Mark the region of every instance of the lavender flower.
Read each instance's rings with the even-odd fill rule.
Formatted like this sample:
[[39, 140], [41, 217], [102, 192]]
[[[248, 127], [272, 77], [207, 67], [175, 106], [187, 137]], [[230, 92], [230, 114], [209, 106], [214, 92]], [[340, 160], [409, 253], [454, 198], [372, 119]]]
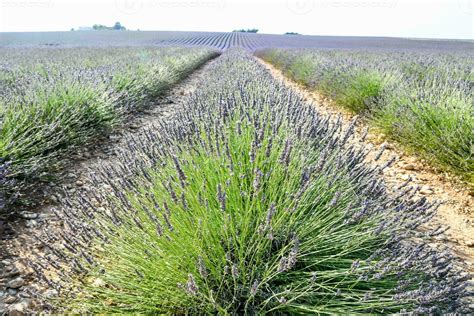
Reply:
[[220, 208], [222, 212], [226, 212], [226, 195], [225, 191], [222, 190], [222, 186], [219, 184], [218, 183], [217, 190], [217, 198], [220, 204]]
[[208, 276], [208, 272], [204, 263], [204, 261], [202, 257], [200, 255], [198, 258], [198, 270], [202, 278], [206, 278]]
[[188, 280], [186, 283], [186, 290], [189, 294], [194, 296], [197, 295], [199, 290], [197, 285], [192, 274], [188, 274]]
[[270, 229], [271, 225], [271, 221], [276, 211], [275, 203], [271, 203], [271, 204], [267, 212], [265, 223], [265, 229]]
[[292, 141], [289, 139], [287, 139], [285, 143], [285, 146], [283, 151], [280, 157], [280, 163], [281, 163], [287, 167], [289, 166], [291, 152], [292, 150]]

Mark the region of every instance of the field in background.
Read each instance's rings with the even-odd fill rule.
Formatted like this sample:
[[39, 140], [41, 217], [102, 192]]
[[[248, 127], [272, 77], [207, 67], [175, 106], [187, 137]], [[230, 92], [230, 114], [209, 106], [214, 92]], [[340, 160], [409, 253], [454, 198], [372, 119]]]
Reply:
[[206, 46], [221, 49], [226, 49], [230, 47], [242, 47], [252, 51], [261, 48], [275, 47], [288, 48], [317, 48], [324, 49], [361, 50], [359, 49], [390, 51], [430, 51], [451, 52], [455, 51], [474, 52], [474, 42], [451, 40], [430, 40], [378, 37], [313, 36], [303, 35], [285, 35], [244, 33], [236, 32], [229, 33], [223, 32], [182, 32], [160, 31], [74, 31], [72, 32], [46, 32], [24, 33], [0, 33], [0, 47], [35, 46], [55, 47], [60, 46], [171, 46], [175, 45], [196, 46]]

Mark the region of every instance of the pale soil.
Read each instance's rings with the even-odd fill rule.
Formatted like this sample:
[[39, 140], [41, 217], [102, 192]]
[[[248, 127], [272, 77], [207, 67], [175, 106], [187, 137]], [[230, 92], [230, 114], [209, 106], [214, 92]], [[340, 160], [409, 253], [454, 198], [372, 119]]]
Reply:
[[[400, 145], [386, 140], [384, 136], [369, 128], [369, 132], [363, 143], [376, 149], [367, 157], [368, 163], [373, 163], [373, 158], [381, 145], [385, 144], [386, 148], [380, 160], [388, 160], [393, 156], [397, 157], [395, 164], [385, 170], [382, 176], [389, 188], [404, 183], [410, 176], [413, 180], [411, 184], [421, 186], [418, 196], [424, 196], [430, 200], [440, 200], [444, 202], [440, 207], [431, 225], [448, 225], [450, 229], [436, 238], [435, 245], [450, 248], [462, 261], [462, 268], [472, 273], [474, 272], [474, 200], [471, 189], [459, 179], [449, 174], [443, 173], [437, 171], [420, 158], [406, 153]], [[274, 77], [293, 89], [308, 102], [315, 106], [318, 112], [324, 115], [330, 115], [334, 121], [340, 114], [345, 127], [349, 126], [355, 115], [337, 106], [330, 100], [321, 96], [317, 92], [311, 91], [286, 77], [280, 70], [259, 58], [257, 58], [270, 72]], [[355, 138], [350, 140], [361, 146], [361, 138], [368, 125], [359, 118], [355, 130]]]

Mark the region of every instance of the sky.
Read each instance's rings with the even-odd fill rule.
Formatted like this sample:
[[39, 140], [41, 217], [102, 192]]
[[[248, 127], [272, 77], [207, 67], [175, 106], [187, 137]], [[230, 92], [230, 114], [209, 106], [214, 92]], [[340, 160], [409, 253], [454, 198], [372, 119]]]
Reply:
[[244, 28], [258, 28], [260, 33], [281, 34], [287, 32], [295, 32], [311, 35], [379, 36], [425, 38], [474, 39], [474, 0], [436, 0], [432, 1], [412, 0], [266, 0], [245, 1], [223, 0], [85, 0], [0, 0], [0, 32], [25, 31], [68, 31], [72, 28], [97, 24], [112, 25], [118, 21], [128, 29], [137, 30], [228, 31]]

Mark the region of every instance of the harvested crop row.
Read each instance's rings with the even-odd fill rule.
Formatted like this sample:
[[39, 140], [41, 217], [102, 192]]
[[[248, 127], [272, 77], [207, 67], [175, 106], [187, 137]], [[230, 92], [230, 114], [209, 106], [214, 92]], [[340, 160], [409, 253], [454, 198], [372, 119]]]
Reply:
[[[0, 75], [0, 162], [8, 161], [8, 170], [2, 179], [30, 182], [34, 179], [50, 176], [44, 173], [54, 171], [57, 165], [74, 146], [79, 145], [124, 121], [131, 112], [139, 110], [193, 70], [211, 58], [216, 56], [217, 52], [205, 49], [194, 49], [172, 48], [163, 49], [149, 48], [119, 48], [97, 49], [5, 49], [1, 50]], [[0, 192], [6, 190], [3, 185]]]
[[363, 113], [376, 128], [392, 139], [396, 140], [410, 150], [417, 153], [442, 169], [456, 173], [472, 184], [474, 180], [474, 114], [473, 65], [469, 54], [423, 54], [351, 52], [319, 51], [313, 50], [285, 50], [271, 49], [257, 53], [264, 59], [279, 68], [292, 79], [331, 98], [335, 103], [357, 113]]
[[425, 312], [463, 310], [462, 298], [465, 294], [466, 278], [455, 271], [449, 253], [436, 253], [423, 240], [440, 232], [419, 232], [415, 229], [435, 215], [436, 206], [423, 200], [413, 201], [411, 188], [400, 187], [397, 196], [389, 197], [383, 183], [377, 176], [383, 165], [377, 168], [368, 167], [363, 162], [366, 153], [347, 144], [351, 130], [340, 132], [340, 124], [331, 124], [290, 90], [279, 83], [251, 56], [239, 50], [228, 50], [212, 67], [200, 90], [191, 95], [184, 107], [171, 118], [146, 132], [129, 140], [127, 149], [120, 153], [117, 162], [95, 173], [90, 179], [97, 188], [106, 183], [106, 188], [68, 201], [57, 214], [65, 223], [64, 231], [59, 234], [45, 233], [44, 242], [50, 252], [30, 264], [41, 280], [58, 291], [59, 296], [50, 302], [52, 307], [77, 312], [110, 313], [262, 313], [269, 312], [300, 313], [397, 312], [404, 309]]

